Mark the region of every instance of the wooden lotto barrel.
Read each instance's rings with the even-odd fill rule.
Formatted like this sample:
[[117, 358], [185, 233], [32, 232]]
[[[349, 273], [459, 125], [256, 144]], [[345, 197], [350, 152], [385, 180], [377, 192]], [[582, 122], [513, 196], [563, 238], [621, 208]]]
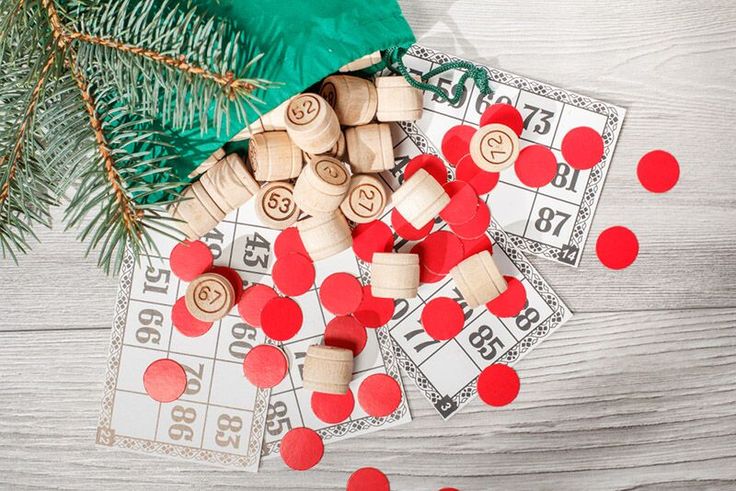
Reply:
[[422, 118], [423, 110], [423, 92], [420, 90], [411, 86], [403, 76], [388, 76], [386, 77], [376, 77], [375, 82], [377, 92], [378, 102], [376, 115], [376, 119], [381, 122], [414, 121]]
[[[341, 130], [339, 138], [336, 144], [329, 150], [320, 155], [324, 155], [336, 158], [338, 160], [343, 158], [346, 154], [346, 142], [345, 137], [343, 132]], [[304, 157], [306, 162], [310, 162], [316, 155], [304, 152]]]
[[419, 255], [409, 253], [374, 253], [371, 265], [371, 292], [373, 296], [381, 298], [402, 299], [408, 299], [416, 297], [420, 281]]
[[294, 189], [294, 198], [298, 207], [305, 212], [311, 215], [329, 213], [339, 208], [347, 193], [350, 185], [350, 177], [346, 166], [337, 159], [323, 155], [318, 155], [307, 164], [297, 180]]
[[313, 345], [308, 347], [303, 369], [303, 384], [305, 388], [313, 391], [332, 394], [343, 394], [347, 393], [349, 385], [352, 379], [354, 359], [352, 350], [348, 349], [323, 345]]
[[216, 273], [204, 273], [188, 284], [185, 296], [185, 302], [188, 310], [195, 318], [204, 322], [214, 322], [225, 317], [234, 305], [235, 293], [233, 286], [224, 276]]
[[450, 198], [440, 184], [428, 173], [424, 169], [420, 169], [403, 183], [393, 194], [392, 200], [397, 211], [415, 228], [420, 229], [436, 217], [450, 202]]
[[204, 189], [202, 183], [198, 181], [188, 187], [182, 192], [181, 199], [170, 208], [170, 213], [172, 217], [181, 221], [176, 224], [189, 240], [196, 240], [205, 235], [219, 224], [225, 217], [225, 213], [216, 204]]
[[249, 144], [249, 161], [257, 181], [275, 181], [291, 179], [296, 177], [301, 173], [303, 162], [303, 155], [301, 149], [294, 143], [286, 132], [282, 131], [260, 133], [252, 137]]
[[341, 125], [346, 126], [358, 126], [370, 123], [375, 116], [377, 108], [377, 95], [376, 88], [372, 81], [358, 77], [346, 75], [334, 75], [326, 78], [321, 85], [320, 94], [330, 105], [334, 110]]
[[311, 259], [316, 261], [333, 256], [351, 247], [352, 243], [351, 230], [345, 217], [337, 211], [328, 214], [313, 216], [297, 222], [296, 226], [305, 248]]
[[278, 182], [271, 182], [262, 187], [256, 196], [255, 205], [255, 213], [262, 223], [267, 227], [279, 230], [283, 230], [296, 223], [300, 211], [296, 204], [293, 194], [294, 186], [287, 182], [276, 181]]
[[357, 223], [367, 223], [380, 218], [383, 213], [388, 202], [388, 193], [385, 187], [379, 178], [373, 175], [362, 174], [352, 176], [347, 194], [339, 207], [347, 219]]
[[338, 70], [341, 72], [350, 72], [362, 70], [366, 68], [370, 67], [380, 62], [382, 60], [380, 51], [374, 52], [359, 58], [343, 66]]
[[202, 175], [200, 181], [209, 195], [225, 213], [226, 215], [243, 205], [259, 191], [259, 185], [250, 174], [239, 156], [233, 154], [222, 160]]
[[368, 125], [346, 128], [345, 135], [349, 162], [355, 174], [378, 173], [394, 168], [394, 152], [390, 128], [389, 124], [368, 124]]
[[515, 163], [520, 152], [520, 143], [517, 134], [510, 128], [501, 124], [494, 123], [482, 127], [472, 136], [470, 143], [470, 154], [475, 164], [482, 169], [488, 172], [498, 173], [511, 166]]
[[325, 99], [316, 94], [307, 93], [296, 96], [292, 99], [287, 107], [285, 120], [286, 130], [295, 144], [305, 152], [312, 154], [321, 154], [330, 150], [338, 141], [340, 134], [340, 124], [335, 112]]
[[462, 261], [449, 272], [460, 292], [470, 308], [476, 308], [492, 300], [505, 291], [508, 287], [507, 283], [497, 266], [489, 251], [483, 251]]

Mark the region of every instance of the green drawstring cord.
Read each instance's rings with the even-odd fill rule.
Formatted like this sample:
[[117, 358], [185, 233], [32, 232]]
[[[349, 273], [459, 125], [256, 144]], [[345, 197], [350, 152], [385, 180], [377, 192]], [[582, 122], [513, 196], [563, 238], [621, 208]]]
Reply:
[[[471, 63], [464, 61], [460, 61], [445, 63], [422, 75], [420, 82], [410, 74], [402, 59], [407, 52], [407, 48], [393, 47], [383, 52], [383, 62], [392, 73], [402, 75], [411, 86], [421, 90], [428, 91], [445, 100], [452, 105], [458, 104], [463, 95], [467, 79], [472, 78], [479, 90], [485, 97], [493, 94], [493, 90], [490, 86], [487, 72]], [[461, 69], [465, 71], [454, 88], [452, 97], [443, 89], [427, 82], [433, 77], [447, 71]]]

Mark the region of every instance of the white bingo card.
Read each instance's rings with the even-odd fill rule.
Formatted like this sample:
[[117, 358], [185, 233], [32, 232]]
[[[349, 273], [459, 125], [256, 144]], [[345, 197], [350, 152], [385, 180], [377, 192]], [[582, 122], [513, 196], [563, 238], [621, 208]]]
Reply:
[[[509, 103], [519, 109], [524, 121], [524, 129], [521, 136], [522, 148], [532, 144], [540, 144], [549, 147], [558, 160], [558, 173], [551, 183], [541, 188], [528, 188], [517, 178], [513, 166], [502, 172], [500, 181], [490, 195], [494, 216], [498, 223], [522, 251], [572, 266], [579, 264], [625, 115], [625, 109], [593, 98], [584, 96], [534, 80], [490, 67], [479, 65], [489, 74], [493, 95], [484, 97], [470, 79], [466, 82], [466, 90], [458, 104], [451, 105], [431, 92], [425, 92], [423, 117], [415, 123], [437, 149], [441, 148], [442, 138], [451, 127], [463, 124], [477, 127], [486, 108], [495, 103]], [[601, 134], [604, 142], [604, 156], [601, 162], [590, 170], [574, 170], [566, 163], [560, 152], [562, 139], [572, 128], [589, 126]], [[443, 63], [464, 60], [414, 44], [404, 58], [407, 68], [414, 74], [425, 73]], [[452, 92], [463, 72], [459, 70], [452, 70], [431, 78], [430, 82]]]
[[[517, 317], [497, 318], [484, 307], [469, 309], [449, 276], [439, 282], [421, 285], [416, 299], [397, 300], [394, 315], [388, 325], [396, 355], [404, 371], [444, 419], [448, 419], [476, 396], [476, 380], [482, 369], [496, 362], [513, 364], [537, 344], [572, 317], [572, 313], [525, 257], [520, 249], [494, 220], [487, 232], [493, 245], [493, 256], [502, 274], [519, 279], [527, 292], [527, 303]], [[419, 319], [425, 304], [435, 297], [448, 297], [457, 300], [463, 308], [466, 320], [464, 328], [453, 340], [437, 341], [427, 335]], [[402, 168], [412, 157], [424, 153], [438, 153], [412, 123], [392, 124], [392, 130], [397, 168], [380, 176], [393, 191], [399, 186], [403, 172]], [[417, 242], [407, 241], [395, 235], [395, 250], [405, 252], [411, 249]], [[438, 218], [432, 231], [443, 230], [448, 226]], [[381, 219], [390, 224], [390, 208]], [[491, 206], [493, 216], [497, 207]], [[448, 167], [451, 176], [454, 172]]]

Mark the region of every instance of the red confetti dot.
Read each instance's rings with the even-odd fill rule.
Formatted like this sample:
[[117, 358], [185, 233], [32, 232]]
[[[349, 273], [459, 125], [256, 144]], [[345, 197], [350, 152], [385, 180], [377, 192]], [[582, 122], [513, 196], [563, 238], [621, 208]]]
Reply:
[[305, 257], [310, 258], [301, 239], [298, 229], [295, 227], [289, 227], [278, 234], [274, 243], [274, 252], [277, 258], [285, 257], [289, 254], [294, 253], [299, 254]]
[[487, 204], [481, 200], [479, 200], [479, 206], [475, 216], [467, 223], [459, 225], [450, 225], [450, 229], [459, 237], [462, 239], [475, 239], [485, 234], [490, 225], [491, 219], [491, 215], [490, 210]]
[[345, 394], [332, 394], [317, 392], [313, 392], [311, 398], [311, 408], [316, 417], [325, 423], [334, 424], [340, 423], [346, 420], [350, 415], [354, 408], [354, 396], [349, 388]]
[[456, 180], [465, 181], [473, 187], [478, 195], [483, 195], [488, 193], [494, 189], [498, 182], [500, 177], [500, 173], [492, 173], [484, 171], [475, 164], [470, 155], [462, 158], [457, 167], [456, 174]]
[[601, 135], [593, 129], [588, 127], [579, 127], [569, 131], [563, 139], [561, 149], [564, 158], [570, 166], [576, 169], [583, 170], [590, 169], [600, 162], [604, 153], [604, 144]]
[[637, 172], [638, 179], [644, 188], [651, 192], [658, 193], [663, 193], [669, 191], [675, 186], [679, 179], [680, 173], [679, 163], [673, 155], [663, 150], [655, 150], [644, 155], [638, 163]]
[[363, 467], [352, 473], [347, 483], [346, 491], [390, 491], [390, 483], [387, 477], [378, 469], [371, 467]]
[[246, 355], [244, 359], [243, 366], [244, 375], [250, 383], [259, 388], [272, 388], [279, 384], [284, 378], [288, 369], [288, 363], [286, 357], [282, 351], [275, 346], [265, 344], [261, 344], [252, 348]]
[[304, 427], [292, 429], [285, 434], [280, 444], [280, 454], [285, 464], [295, 470], [307, 470], [315, 466], [322, 459], [324, 451], [324, 445], [321, 437], [314, 430]]
[[326, 327], [324, 335], [324, 344], [334, 347], [338, 347], [352, 350], [355, 358], [361, 353], [365, 346], [367, 341], [367, 335], [366, 330], [358, 320], [351, 316], [338, 316], [329, 321]]
[[497, 297], [486, 304], [487, 309], [493, 314], [498, 317], [515, 317], [520, 313], [527, 301], [527, 295], [523, 284], [517, 278], [510, 276], [503, 276], [509, 287]]
[[439, 282], [443, 280], [447, 275], [442, 275], [436, 274], [432, 272], [427, 268], [420, 264], [420, 283], [425, 284], [431, 284]]
[[445, 275], [463, 259], [464, 251], [460, 239], [448, 231], [439, 231], [431, 234], [421, 242], [417, 244], [411, 249], [411, 253], [418, 254], [420, 263], [432, 273], [436, 275]]
[[354, 314], [355, 318], [365, 327], [376, 328], [387, 324], [393, 315], [395, 305], [393, 299], [374, 297], [371, 292], [370, 285], [365, 285], [363, 288], [363, 298], [361, 304]]
[[268, 286], [260, 284], [254, 284], [245, 290], [238, 305], [238, 311], [242, 319], [251, 326], [256, 327], [261, 327], [261, 313], [264, 307], [270, 300], [279, 297], [275, 290]]
[[481, 117], [480, 122], [481, 127], [494, 123], [501, 124], [510, 128], [520, 137], [524, 128], [523, 118], [519, 111], [512, 105], [503, 103], [497, 103], [490, 106], [486, 109]]
[[442, 219], [449, 224], [459, 224], [466, 223], [471, 220], [476, 213], [478, 206], [478, 195], [472, 187], [466, 182], [457, 180], [446, 183], [443, 187], [446, 192], [451, 199], [449, 203], [439, 214]]
[[470, 153], [469, 147], [471, 139], [478, 129], [467, 125], [457, 125], [447, 131], [443, 138], [441, 145], [442, 152], [446, 160], [453, 166], [457, 165], [461, 159]]
[[429, 154], [421, 154], [411, 159], [404, 168], [404, 180], [408, 180], [412, 176], [420, 169], [423, 169], [433, 177], [438, 183], [443, 184], [447, 182], [447, 170], [443, 161], [437, 156]]
[[348, 273], [341, 272], [332, 274], [325, 279], [319, 289], [319, 297], [323, 307], [332, 313], [339, 316], [352, 314], [358, 307], [362, 299], [363, 292], [361, 283], [352, 275]]
[[383, 253], [391, 251], [393, 246], [393, 233], [388, 225], [380, 221], [376, 220], [371, 222], [357, 225], [352, 232], [353, 242], [352, 246], [355, 253], [359, 258], [365, 262], [370, 263], [375, 252]]
[[517, 176], [522, 183], [529, 187], [536, 188], [545, 186], [551, 182], [555, 177], [557, 173], [557, 159], [549, 148], [541, 145], [532, 145], [522, 149], [514, 165]]
[[243, 282], [242, 278], [236, 270], [223, 266], [219, 266], [212, 269], [212, 272], [219, 274], [226, 278], [232, 286], [235, 293], [234, 303], [238, 303], [242, 295], [243, 291]]
[[465, 320], [463, 309], [455, 300], [445, 297], [436, 297], [426, 304], [421, 314], [421, 321], [424, 328], [428, 335], [434, 339], [439, 340], [448, 340], [453, 338], [463, 330]]
[[444, 487], [439, 490], [440, 491], [460, 491], [456, 488], [448, 487]]
[[639, 244], [636, 235], [628, 228], [621, 226], [616, 226], [607, 229], [599, 235], [596, 245], [596, 254], [603, 265], [610, 269], [619, 270], [623, 269], [629, 266], [636, 260], [639, 250]]
[[261, 313], [261, 325], [266, 335], [272, 339], [279, 341], [285, 341], [290, 339], [300, 330], [303, 320], [303, 314], [299, 305], [293, 299], [282, 297], [278, 297], [270, 300], [266, 303]]
[[172, 323], [177, 330], [182, 334], [189, 337], [197, 337], [203, 335], [209, 331], [213, 324], [212, 322], [204, 322], [194, 317], [189, 311], [186, 305], [186, 301], [185, 297], [180, 297], [175, 303], [172, 309]]
[[461, 239], [463, 245], [464, 251], [464, 260], [474, 255], [486, 250], [493, 254], [493, 248], [490, 239], [487, 234], [482, 234], [480, 237], [472, 239]]
[[392, 226], [396, 232], [397, 235], [407, 240], [413, 241], [414, 240], [420, 240], [428, 235], [431, 231], [434, 225], [434, 221], [431, 221], [420, 229], [414, 228], [395, 208], [391, 214], [391, 220]]
[[143, 381], [144, 387], [149, 396], [155, 400], [164, 403], [171, 402], [178, 399], [185, 391], [187, 383], [186, 373], [181, 365], [175, 361], [170, 359], [160, 359], [153, 362], [148, 366], [143, 375]]
[[212, 266], [213, 262], [213, 256], [211, 251], [207, 245], [200, 241], [187, 241], [185, 240], [176, 245], [171, 252], [170, 257], [170, 264], [172, 272], [183, 281], [190, 282], [209, 270]]
[[299, 254], [290, 254], [280, 258], [274, 263], [272, 271], [272, 277], [275, 285], [285, 295], [294, 297], [302, 295], [308, 291], [314, 285], [315, 277], [315, 269], [311, 260]]
[[507, 405], [514, 401], [519, 392], [520, 386], [520, 381], [518, 375], [515, 370], [507, 365], [501, 364], [492, 364], [484, 369], [479, 376], [477, 382], [477, 392], [482, 401], [491, 406], [498, 407]]
[[358, 392], [358, 400], [360, 405], [369, 416], [376, 417], [382, 417], [387, 416], [395, 411], [398, 407], [401, 401], [402, 396], [400, 388], [397, 382], [393, 378], [386, 374], [374, 374], [369, 376], [361, 382]]

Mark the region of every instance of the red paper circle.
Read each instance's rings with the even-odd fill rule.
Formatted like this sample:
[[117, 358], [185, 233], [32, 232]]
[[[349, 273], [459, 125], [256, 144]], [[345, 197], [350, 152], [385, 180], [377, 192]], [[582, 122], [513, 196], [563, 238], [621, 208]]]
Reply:
[[363, 467], [352, 473], [347, 483], [346, 491], [390, 491], [390, 483], [387, 477], [378, 469], [371, 467]]
[[471, 139], [478, 129], [468, 125], [458, 125], [449, 129], [443, 137], [441, 145], [442, 153], [447, 161], [454, 166], [458, 164], [462, 158], [470, 153], [469, 147]]
[[371, 328], [376, 328], [387, 324], [393, 315], [395, 305], [393, 299], [383, 298], [378, 298], [373, 296], [371, 291], [370, 284], [363, 286], [363, 297], [360, 306], [353, 315], [363, 326]]
[[402, 396], [400, 388], [397, 382], [391, 376], [384, 374], [374, 374], [369, 376], [361, 382], [358, 392], [358, 400], [361, 407], [369, 416], [376, 417], [382, 417], [387, 416], [394, 412], [398, 407], [401, 401]]
[[239, 302], [241, 298], [244, 289], [242, 277], [234, 269], [222, 266], [216, 266], [211, 271], [225, 277], [232, 286], [235, 294], [234, 301], [235, 304]]
[[549, 148], [541, 145], [532, 145], [522, 149], [514, 165], [517, 176], [522, 183], [529, 187], [536, 188], [545, 186], [551, 182], [555, 177], [557, 173], [557, 159]]
[[599, 235], [596, 245], [596, 254], [603, 265], [610, 269], [616, 270], [620, 270], [629, 266], [636, 260], [639, 250], [639, 244], [636, 235], [628, 228], [621, 226], [616, 226], [607, 229]]
[[519, 392], [520, 386], [520, 381], [518, 375], [515, 370], [507, 365], [501, 364], [492, 364], [484, 369], [479, 376], [477, 382], [477, 392], [482, 401], [491, 406], [498, 407], [507, 405], [514, 401]]
[[425, 306], [421, 314], [421, 322], [428, 335], [434, 339], [439, 340], [448, 340], [453, 338], [463, 330], [465, 319], [463, 309], [455, 300], [445, 297], [436, 297], [429, 301]]
[[278, 233], [273, 246], [275, 255], [277, 259], [292, 253], [300, 254], [309, 259], [309, 256], [301, 239], [298, 229], [295, 227], [290, 227]]
[[362, 299], [363, 291], [362, 286], [356, 277], [348, 273], [341, 272], [332, 274], [325, 279], [319, 289], [319, 297], [323, 307], [332, 313], [339, 316], [352, 314], [359, 306]]
[[205, 334], [209, 331], [213, 324], [212, 322], [204, 322], [194, 317], [189, 311], [186, 305], [186, 301], [185, 297], [182, 297], [177, 300], [172, 308], [172, 323], [177, 330], [182, 334], [189, 337], [197, 337]]
[[434, 221], [431, 221], [420, 229], [415, 228], [395, 209], [393, 209], [391, 215], [391, 220], [392, 226], [396, 232], [397, 235], [407, 240], [413, 241], [416, 240], [420, 240], [428, 235], [434, 226]]
[[264, 307], [270, 300], [279, 297], [275, 290], [268, 286], [260, 284], [254, 284], [246, 289], [241, 296], [241, 299], [238, 304], [238, 311], [242, 319], [250, 326], [257, 327], [261, 327], [261, 313]]
[[494, 189], [498, 182], [500, 177], [500, 173], [492, 173], [484, 171], [475, 164], [470, 155], [462, 158], [457, 166], [456, 175], [457, 180], [465, 181], [473, 187], [478, 195], [483, 195], [488, 193]]
[[353, 350], [353, 356], [356, 357], [361, 353], [365, 346], [367, 341], [367, 335], [365, 327], [356, 319], [351, 316], [340, 316], [334, 318], [328, 322], [324, 335], [324, 344], [330, 346]]
[[404, 181], [408, 180], [412, 176], [420, 169], [424, 169], [428, 173], [441, 185], [447, 182], [447, 170], [443, 161], [437, 156], [429, 154], [422, 154], [413, 158], [408, 162], [403, 171]]
[[480, 122], [481, 127], [494, 123], [500, 124], [511, 128], [520, 137], [524, 128], [524, 124], [522, 116], [518, 110], [513, 105], [502, 103], [497, 103], [490, 106], [486, 109], [481, 117]]
[[261, 312], [261, 323], [264, 333], [273, 340], [284, 341], [291, 339], [300, 330], [303, 320], [303, 315], [300, 307], [293, 299], [282, 297], [277, 297], [268, 301]]
[[186, 391], [187, 381], [186, 374], [182, 366], [174, 360], [164, 358], [152, 362], [146, 369], [143, 375], [143, 383], [145, 390], [151, 398], [159, 402], [165, 403], [175, 401]]
[[311, 260], [299, 254], [290, 254], [280, 258], [274, 263], [272, 271], [272, 276], [274, 283], [279, 290], [285, 295], [294, 297], [302, 295], [314, 286], [315, 276], [315, 269]]
[[509, 287], [497, 297], [486, 304], [487, 309], [493, 314], [498, 317], [515, 317], [520, 313], [527, 301], [527, 295], [523, 284], [517, 278], [510, 276], [503, 276]]
[[593, 129], [588, 127], [579, 127], [569, 131], [563, 139], [561, 149], [563, 157], [570, 166], [576, 169], [583, 170], [590, 169], [600, 162], [604, 153], [604, 144], [601, 135]]
[[190, 282], [209, 270], [213, 264], [213, 256], [211, 251], [207, 245], [201, 241], [189, 241], [185, 240], [177, 244], [172, 250], [170, 256], [170, 266], [172, 271], [177, 277], [183, 281]]
[[329, 424], [335, 424], [340, 423], [349, 418], [354, 408], [354, 397], [352, 392], [349, 388], [345, 394], [332, 394], [317, 392], [313, 392], [311, 398], [311, 408], [316, 417], [322, 421]]
[[446, 275], [442, 275], [434, 273], [420, 263], [420, 283], [425, 284], [431, 284], [439, 282], [445, 279]]
[[463, 245], [464, 253], [464, 260], [474, 255], [486, 250], [493, 254], [493, 249], [491, 241], [487, 234], [485, 234], [473, 239], [461, 239]]
[[459, 225], [450, 225], [450, 229], [461, 239], [475, 239], [485, 234], [490, 225], [491, 219], [491, 214], [488, 205], [483, 201], [479, 199], [479, 206], [475, 216], [467, 223]]
[[272, 388], [279, 384], [284, 378], [288, 369], [288, 363], [286, 357], [282, 351], [274, 345], [262, 344], [252, 348], [246, 355], [243, 362], [243, 369], [245, 377], [250, 383], [259, 388]]
[[462, 260], [464, 251], [460, 239], [453, 234], [447, 231], [437, 231], [429, 235], [421, 242], [417, 244], [411, 249], [411, 253], [418, 254], [421, 265], [436, 275], [445, 275]]
[[438, 214], [442, 219], [449, 224], [461, 224], [466, 223], [474, 217], [477, 211], [478, 205], [478, 195], [473, 188], [467, 182], [455, 180], [447, 183], [443, 186], [445, 191], [450, 198], [450, 203]]
[[361, 260], [368, 263], [372, 262], [372, 257], [375, 252], [390, 252], [393, 247], [393, 233], [388, 225], [380, 221], [376, 220], [371, 222], [357, 225], [352, 232], [353, 242], [352, 246], [355, 253]]
[[638, 163], [637, 172], [638, 179], [644, 188], [653, 193], [663, 193], [672, 189], [679, 180], [680, 172], [679, 164], [676, 158], [671, 154], [662, 150], [654, 150], [643, 156]]
[[321, 437], [314, 430], [304, 427], [292, 429], [285, 434], [280, 443], [280, 454], [285, 464], [295, 470], [307, 470], [315, 466], [322, 459], [324, 451], [324, 445]]

